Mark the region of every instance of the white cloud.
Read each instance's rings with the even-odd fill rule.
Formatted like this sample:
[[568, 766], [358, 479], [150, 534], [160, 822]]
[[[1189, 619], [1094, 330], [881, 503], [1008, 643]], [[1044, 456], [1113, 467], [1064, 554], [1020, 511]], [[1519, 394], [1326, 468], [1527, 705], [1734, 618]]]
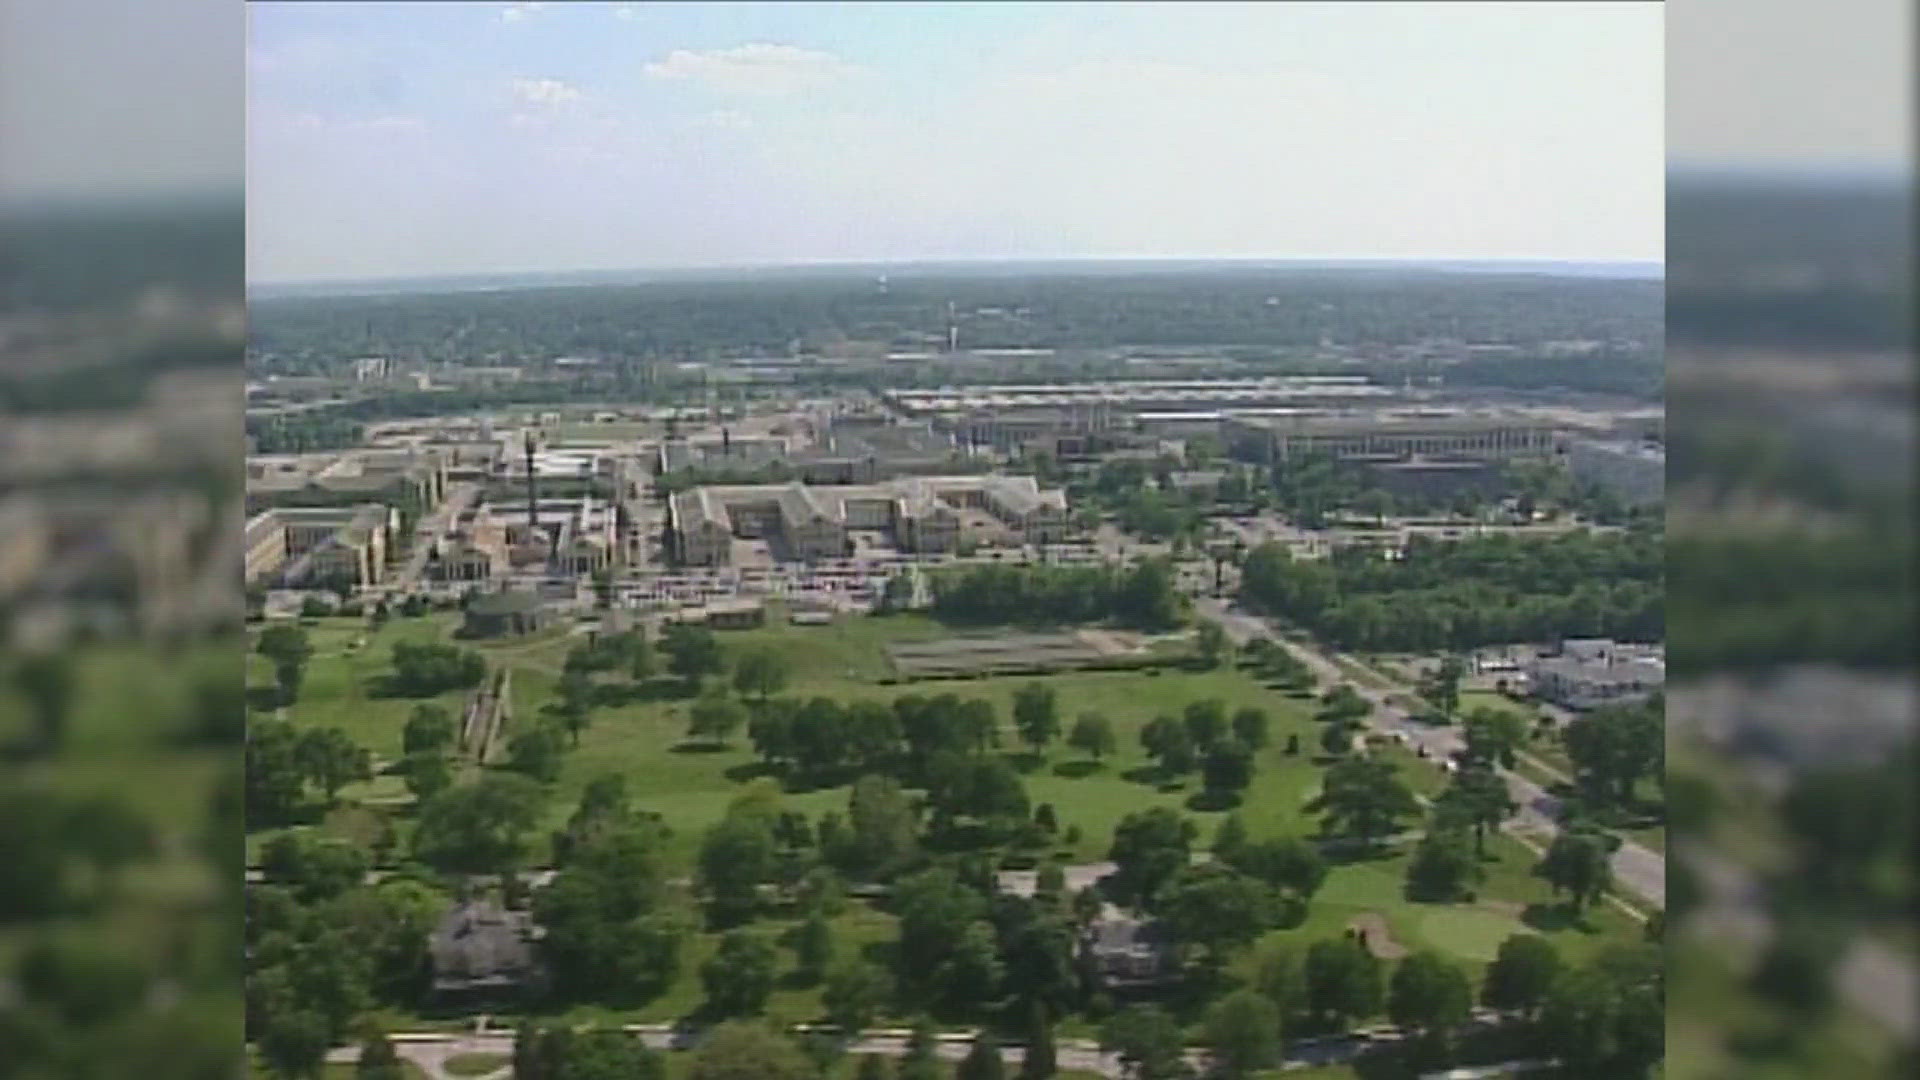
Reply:
[[616, 18], [626, 21], [631, 21], [639, 18], [639, 12], [636, 7], [629, 5], [622, 5], [614, 8], [614, 14]]
[[695, 127], [714, 130], [743, 131], [752, 129], [755, 125], [752, 117], [734, 110], [714, 110], [701, 115], [692, 122]]
[[674, 50], [663, 60], [646, 63], [644, 73], [651, 78], [695, 83], [718, 93], [763, 96], [784, 96], [830, 85], [859, 73], [861, 69], [829, 53], [776, 44], [752, 43], [728, 49], [706, 51]]
[[548, 5], [543, 2], [509, 3], [500, 14], [501, 21], [509, 23], [520, 22], [545, 9]]
[[542, 78], [538, 79], [514, 78], [509, 85], [515, 103], [538, 108], [559, 108], [579, 102], [583, 96], [579, 90], [559, 80]]

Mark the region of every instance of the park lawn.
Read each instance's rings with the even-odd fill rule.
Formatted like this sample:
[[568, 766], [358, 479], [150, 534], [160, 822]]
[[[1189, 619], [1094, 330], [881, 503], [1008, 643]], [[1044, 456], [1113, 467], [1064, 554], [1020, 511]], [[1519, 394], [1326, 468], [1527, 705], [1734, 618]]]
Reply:
[[[1115, 824], [1128, 813], [1159, 804], [1183, 809], [1199, 788], [1197, 775], [1165, 791], [1136, 772], [1149, 763], [1137, 741], [1140, 728], [1159, 714], [1177, 715], [1192, 701], [1219, 697], [1230, 710], [1255, 704], [1270, 713], [1270, 744], [1256, 756], [1256, 774], [1240, 808], [1250, 823], [1275, 831], [1307, 831], [1300, 805], [1319, 780], [1309, 755], [1318, 734], [1303, 703], [1267, 688], [1247, 674], [1232, 669], [1096, 672], [879, 684], [886, 667], [882, 646], [888, 641], [943, 636], [949, 632], [923, 618], [907, 616], [851, 620], [828, 627], [781, 626], [720, 635], [729, 653], [756, 647], [774, 648], [789, 660], [793, 676], [784, 693], [849, 701], [947, 693], [993, 701], [1002, 722], [1002, 750], [1021, 768], [1033, 804], [1054, 803], [1063, 830], [1077, 824], [1082, 837], [1070, 850], [1074, 861], [1103, 859]], [[608, 772], [626, 775], [637, 806], [660, 813], [673, 833], [666, 855], [671, 873], [690, 872], [703, 830], [719, 820], [759, 768], [744, 732], [720, 748], [684, 742], [690, 698], [660, 698], [596, 709], [578, 748], [568, 752], [542, 827], [561, 827], [590, 779]], [[1083, 711], [1105, 714], [1114, 728], [1117, 751], [1097, 764], [1057, 741], [1036, 761], [1018, 741], [1010, 721], [1014, 693], [1037, 677], [1057, 691], [1063, 734]], [[554, 679], [543, 672], [515, 669], [515, 722], [525, 724], [551, 696]], [[837, 787], [783, 795], [783, 805], [811, 816], [845, 810], [848, 788]], [[1283, 752], [1288, 734], [1299, 734], [1303, 752], [1293, 757]], [[1196, 812], [1205, 836], [1223, 811]]]
[[493, 1073], [510, 1064], [512, 1060], [511, 1055], [490, 1053], [467, 1053], [450, 1056], [443, 1064], [444, 1071], [454, 1076], [483, 1076]]
[[[457, 616], [440, 613], [417, 618], [393, 618], [378, 630], [369, 630], [363, 617], [338, 617], [316, 620], [307, 628], [312, 651], [296, 702], [287, 711], [289, 719], [299, 724], [337, 727], [383, 762], [397, 761], [401, 755], [403, 726], [416, 705], [436, 703], [458, 718], [468, 692], [452, 690], [430, 698], [376, 697], [378, 680], [391, 672], [391, 649], [398, 642], [430, 643], [448, 641]], [[270, 666], [263, 677], [251, 676], [257, 685], [271, 685]], [[249, 662], [250, 673], [265, 661], [257, 656]], [[361, 638], [365, 643], [354, 649], [350, 645]]]
[[[319, 1080], [355, 1080], [355, 1065], [343, 1063], [325, 1063], [318, 1075]], [[247, 1074], [250, 1080], [280, 1080], [279, 1075], [270, 1070], [255, 1054], [250, 1054]], [[426, 1080], [427, 1074], [412, 1062], [401, 1058], [402, 1074], [409, 1080]]]
[[1507, 936], [1518, 933], [1539, 933], [1554, 943], [1569, 962], [1579, 962], [1607, 944], [1640, 941], [1641, 927], [1609, 904], [1597, 904], [1585, 914], [1584, 925], [1573, 925], [1555, 905], [1546, 883], [1530, 873], [1538, 859], [1508, 836], [1488, 836], [1486, 871], [1474, 901], [1446, 904], [1413, 902], [1404, 897], [1405, 872], [1412, 845], [1402, 845], [1389, 855], [1335, 865], [1310, 903], [1306, 921], [1296, 929], [1270, 931], [1234, 965], [1241, 976], [1252, 976], [1261, 950], [1278, 945], [1304, 950], [1316, 941], [1341, 936], [1355, 917], [1371, 913], [1383, 918], [1396, 942], [1411, 951], [1431, 948], [1466, 965], [1477, 978]]
[[1477, 709], [1486, 709], [1501, 713], [1508, 713], [1522, 717], [1531, 725], [1537, 720], [1540, 714], [1537, 708], [1531, 704], [1515, 700], [1496, 691], [1480, 690], [1464, 690], [1459, 693], [1458, 714], [1464, 716]]

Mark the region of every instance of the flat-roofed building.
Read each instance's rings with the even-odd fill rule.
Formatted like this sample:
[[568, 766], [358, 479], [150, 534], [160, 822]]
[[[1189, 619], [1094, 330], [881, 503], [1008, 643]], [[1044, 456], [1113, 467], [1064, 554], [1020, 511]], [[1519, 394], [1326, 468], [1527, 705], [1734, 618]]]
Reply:
[[[275, 511], [269, 510], [253, 516], [245, 522], [243, 536], [245, 579], [249, 584], [268, 579], [283, 567], [288, 557], [287, 530]], [[4, 592], [4, 582], [0, 580], [0, 592]]]
[[1538, 697], [1575, 711], [1643, 701], [1664, 688], [1665, 664], [1656, 649], [1618, 644], [1605, 638], [1566, 641], [1555, 655], [1537, 657], [1523, 665], [1529, 690]]
[[337, 581], [356, 587], [374, 586], [384, 580], [390, 549], [390, 536], [398, 527], [396, 512], [378, 503], [344, 507], [283, 507], [271, 512], [273, 521], [284, 529], [286, 564], [281, 576], [288, 582]]
[[1230, 453], [1244, 460], [1269, 463], [1305, 454], [1325, 454], [1345, 459], [1423, 456], [1480, 459], [1498, 459], [1552, 455], [1561, 439], [1561, 427], [1545, 419], [1506, 410], [1412, 409], [1363, 412], [1334, 412], [1319, 410], [1249, 410], [1229, 414], [1223, 432]]
[[1666, 463], [1664, 449], [1658, 445], [1640, 442], [1573, 439], [1567, 445], [1568, 465], [1576, 479], [1597, 485], [1630, 506], [1654, 505], [1663, 501]]

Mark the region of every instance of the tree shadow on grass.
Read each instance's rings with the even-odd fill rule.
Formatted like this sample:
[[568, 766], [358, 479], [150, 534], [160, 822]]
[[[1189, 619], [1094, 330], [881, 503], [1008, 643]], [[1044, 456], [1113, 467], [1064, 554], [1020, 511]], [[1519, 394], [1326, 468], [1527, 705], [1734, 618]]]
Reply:
[[1564, 902], [1534, 903], [1527, 905], [1521, 916], [1522, 923], [1535, 930], [1546, 933], [1571, 929], [1586, 933], [1593, 933], [1595, 928], [1587, 920], [1583, 911], [1576, 910], [1571, 903]]
[[1010, 751], [1001, 753], [1002, 760], [1018, 772], [1022, 774], [1029, 774], [1041, 768], [1045, 763], [1044, 757], [1037, 752], [1027, 751]]
[[1053, 774], [1065, 778], [1074, 779], [1083, 778], [1101, 770], [1105, 767], [1102, 762], [1095, 760], [1080, 760], [1057, 763], [1053, 768]]
[[253, 686], [245, 689], [246, 706], [252, 711], [271, 712], [281, 704], [281, 696], [276, 686]]
[[1164, 780], [1162, 770], [1153, 765], [1142, 765], [1128, 770], [1121, 774], [1122, 779], [1134, 783], [1158, 787]]
[[1191, 812], [1214, 812], [1230, 810], [1241, 805], [1242, 799], [1239, 793], [1203, 790], [1195, 793], [1187, 799], [1185, 805]]
[[779, 776], [783, 771], [763, 760], [756, 760], [731, 766], [724, 771], [725, 778], [736, 783], [744, 783], [764, 777]]

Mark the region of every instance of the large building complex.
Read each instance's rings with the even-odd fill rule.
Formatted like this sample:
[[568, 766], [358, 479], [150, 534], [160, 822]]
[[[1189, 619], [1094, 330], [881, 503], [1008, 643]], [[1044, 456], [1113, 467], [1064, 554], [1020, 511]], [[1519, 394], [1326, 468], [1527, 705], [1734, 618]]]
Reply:
[[339, 507], [283, 507], [261, 512], [248, 520], [244, 527], [245, 572], [248, 583], [271, 582], [290, 584], [325, 582], [361, 587], [376, 585], [383, 581], [399, 524], [397, 513], [384, 505], [370, 503]]
[[447, 456], [433, 450], [411, 447], [400, 449], [370, 449], [312, 454], [254, 456], [247, 459], [247, 513], [253, 514], [275, 506], [341, 505], [369, 500], [428, 509], [437, 506], [447, 491]]
[[1657, 505], [1664, 498], [1665, 456], [1663, 447], [1649, 443], [1587, 439], [1572, 439], [1567, 446], [1568, 465], [1576, 479], [1597, 485], [1631, 506]]
[[1433, 457], [1481, 460], [1550, 455], [1558, 448], [1563, 428], [1551, 418], [1517, 411], [1424, 408], [1344, 412], [1305, 410], [1242, 411], [1226, 417], [1223, 433], [1229, 452], [1241, 459], [1266, 463], [1304, 454], [1326, 454], [1346, 459]]
[[866, 485], [772, 485], [706, 486], [679, 493], [670, 501], [670, 526], [675, 557], [687, 565], [717, 565], [730, 561], [734, 538], [763, 538], [778, 544], [787, 558], [801, 562], [840, 557], [847, 552], [849, 529], [890, 532], [899, 548], [915, 552], [946, 552], [959, 546], [964, 511], [983, 511], [1025, 542], [1055, 542], [1066, 535], [1066, 501], [1062, 491], [1040, 489], [1032, 477], [992, 475], [907, 478]]

